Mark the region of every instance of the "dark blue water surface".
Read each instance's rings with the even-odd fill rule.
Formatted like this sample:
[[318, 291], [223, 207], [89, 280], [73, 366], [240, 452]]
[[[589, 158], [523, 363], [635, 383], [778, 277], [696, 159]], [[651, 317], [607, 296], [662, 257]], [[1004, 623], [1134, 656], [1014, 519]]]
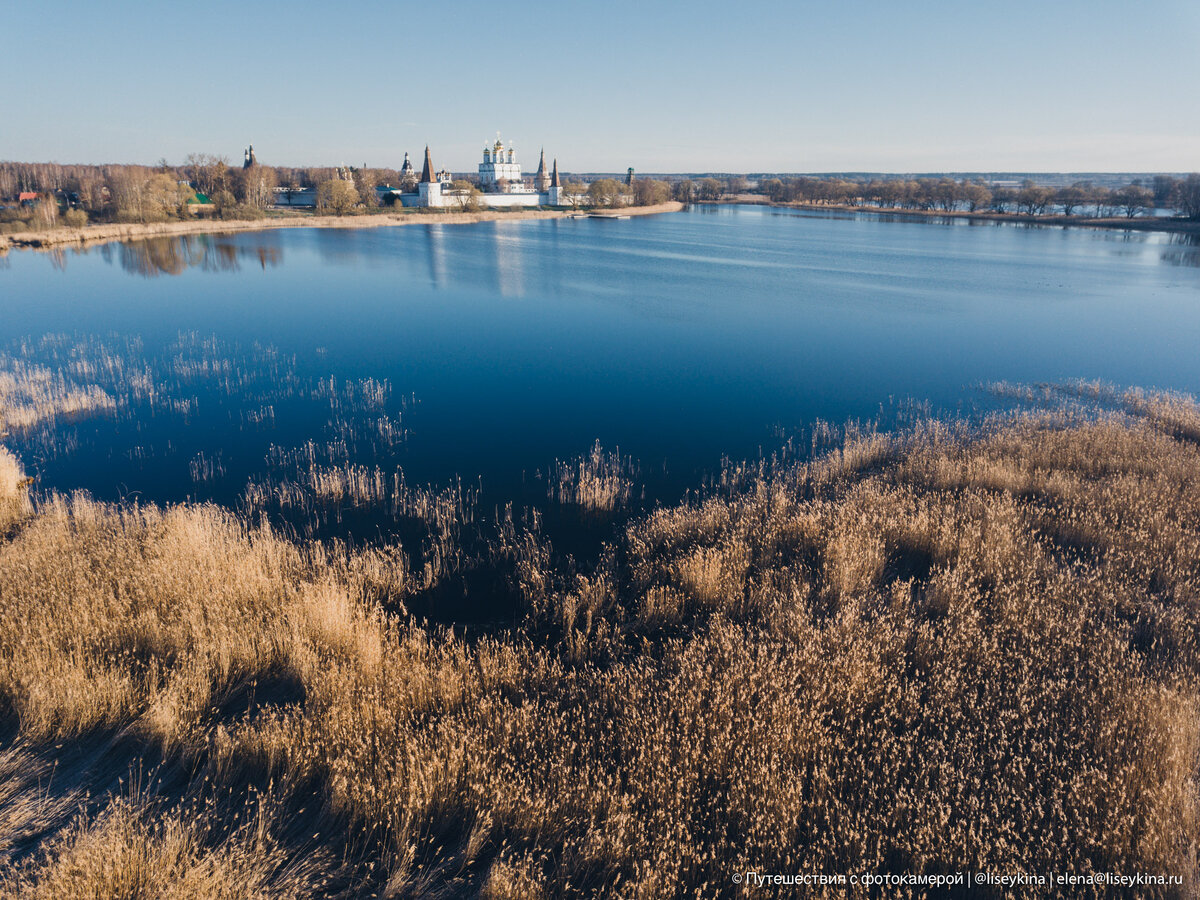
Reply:
[[[555, 459], [581, 455], [595, 440], [639, 459], [665, 497], [716, 467], [722, 455], [745, 458], [777, 444], [779, 429], [873, 415], [899, 397], [929, 400], [934, 409], [954, 411], [974, 401], [978, 382], [1097, 380], [1200, 392], [1200, 246], [1168, 234], [820, 215], [758, 207], [722, 206], [627, 220], [570, 219], [342, 230], [298, 229], [145, 242], [58, 253], [12, 252], [0, 264], [0, 345], [13, 357], [37, 357], [36, 341], [48, 334], [121, 342], [140, 337], [140, 354], [170, 356], [183, 333], [260, 365], [262, 346], [288, 360], [296, 378], [377, 379], [391, 385], [387, 403], [409, 434], [375, 462], [401, 466], [413, 483], [480, 478], [494, 496], [515, 495]], [[72, 424], [78, 449], [53, 455], [22, 447], [23, 460], [47, 488], [87, 488], [103, 498], [135, 493], [149, 500], [234, 496], [260, 466], [267, 445], [296, 446], [326, 426], [317, 406], [278, 398], [273, 419], [247, 428], [244, 409], [264, 403], [192, 383], [178, 387], [196, 400], [186, 415]], [[189, 459], [220, 452], [228, 473], [210, 485], [188, 477]]]

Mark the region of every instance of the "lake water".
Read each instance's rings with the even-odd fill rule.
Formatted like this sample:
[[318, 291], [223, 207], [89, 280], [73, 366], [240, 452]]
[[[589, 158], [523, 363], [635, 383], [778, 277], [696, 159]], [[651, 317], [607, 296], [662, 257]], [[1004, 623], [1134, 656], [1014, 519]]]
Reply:
[[82, 385], [96, 375], [113, 397], [128, 392], [125, 414], [59, 419], [55, 434], [9, 436], [41, 488], [86, 488], [103, 498], [234, 500], [268, 459], [314, 442], [345, 441], [344, 460], [402, 470], [409, 483], [482, 483], [483, 506], [546, 497], [541, 478], [556, 461], [584, 454], [595, 440], [636, 460], [650, 498], [669, 499], [718, 467], [722, 456], [752, 457], [779, 447], [784, 435], [820, 419], [870, 418], [910, 397], [952, 414], [980, 402], [979, 382], [1089, 379], [1200, 392], [1200, 248], [1193, 239], [1162, 234], [806, 213], [761, 207], [699, 206], [686, 212], [625, 220], [570, 219], [347, 230], [291, 230], [145, 242], [55, 253], [13, 252], [0, 262], [0, 343], [9, 365], [35, 362]]

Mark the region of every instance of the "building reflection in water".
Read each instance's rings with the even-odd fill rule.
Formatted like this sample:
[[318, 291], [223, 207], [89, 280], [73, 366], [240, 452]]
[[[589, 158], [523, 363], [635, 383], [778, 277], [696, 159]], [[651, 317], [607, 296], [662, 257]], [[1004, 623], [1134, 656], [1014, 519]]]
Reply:
[[524, 261], [524, 242], [518, 230], [503, 227], [503, 223], [496, 223], [493, 227], [493, 241], [497, 274], [497, 286], [502, 297], [521, 297], [525, 294]]
[[434, 224], [423, 229], [426, 233], [426, 239], [428, 243], [428, 256], [431, 282], [438, 287], [444, 287], [448, 278], [444, 226], [440, 224]]

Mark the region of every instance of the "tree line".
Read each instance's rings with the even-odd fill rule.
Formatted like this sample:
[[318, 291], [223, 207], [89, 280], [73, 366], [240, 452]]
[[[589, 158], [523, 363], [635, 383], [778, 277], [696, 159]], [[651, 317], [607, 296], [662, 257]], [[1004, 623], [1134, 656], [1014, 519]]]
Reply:
[[[319, 190], [326, 183], [346, 181], [350, 187], [350, 206], [378, 206], [378, 184], [400, 184], [400, 173], [392, 169], [336, 169], [329, 167], [231, 166], [227, 158], [210, 154], [191, 154], [179, 165], [170, 165], [164, 160], [155, 166], [121, 164], [101, 165], [70, 165], [0, 161], [0, 231], [22, 230], [33, 227], [52, 227], [58, 224], [80, 225], [90, 222], [152, 223], [193, 217], [200, 210], [222, 218], [241, 219], [261, 217], [276, 200], [277, 187], [286, 193], [309, 189]], [[346, 190], [325, 193], [335, 195], [340, 206], [347, 202]], [[37, 198], [20, 202], [23, 194], [37, 194]]]
[[[70, 165], [0, 161], [0, 232], [104, 222], [152, 223], [191, 218], [201, 212], [221, 218], [242, 219], [262, 217], [281, 192], [286, 203], [298, 192], [312, 190], [318, 210], [340, 215], [381, 205], [378, 187], [385, 184], [415, 191], [415, 178], [387, 168], [283, 167], [256, 163], [249, 167], [231, 166], [226, 157], [192, 153], [178, 166], [162, 161], [156, 166], [128, 165]], [[673, 199], [672, 186], [663, 180], [637, 179], [629, 186], [613, 179], [600, 179], [589, 184], [570, 180], [563, 186], [568, 205], [609, 208], [631, 205], [652, 205]], [[464, 210], [481, 208], [475, 179], [455, 181], [452, 189]], [[24, 194], [37, 194], [37, 200], [21, 203], [18, 199]]]
[[666, 184], [672, 198], [683, 203], [716, 202], [748, 194], [763, 195], [773, 202], [868, 207], [902, 210], [1013, 213], [1035, 216], [1052, 214], [1068, 216], [1083, 215], [1106, 218], [1120, 216], [1135, 217], [1153, 209], [1171, 209], [1191, 219], [1200, 219], [1200, 173], [1178, 178], [1168, 175], [1156, 175], [1146, 183], [1139, 181], [1114, 189], [1082, 180], [1068, 186], [1047, 186], [1028, 179], [1018, 185], [1000, 185], [979, 180], [958, 180], [946, 177], [853, 179], [835, 176], [767, 177], [754, 186], [743, 176], [677, 178]]
[[[381, 205], [377, 187], [386, 184], [415, 190], [412, 175], [406, 183], [397, 169], [379, 168], [287, 167], [256, 164], [249, 167], [231, 166], [226, 157], [196, 152], [177, 165], [70, 165], [0, 161], [0, 231], [92, 222], [155, 222], [189, 218], [201, 211], [223, 218], [260, 218], [281, 192], [287, 197], [303, 190], [314, 190], [319, 210], [341, 214]], [[633, 180], [631, 185], [606, 177], [587, 184], [569, 179], [564, 185], [565, 198], [572, 207], [610, 208], [628, 205], [652, 205], [672, 199], [685, 203], [712, 202], [753, 191], [774, 202], [867, 207], [903, 210], [1012, 213], [1034, 216], [1051, 215], [1133, 218], [1155, 208], [1172, 209], [1189, 218], [1200, 219], [1200, 173], [1178, 178], [1163, 174], [1114, 189], [1085, 182], [1054, 188], [1028, 180], [1018, 186], [942, 177], [850, 179], [839, 176], [766, 178], [753, 188], [744, 176]], [[455, 182], [455, 193], [464, 209], [480, 208], [479, 194], [471, 178]], [[20, 203], [21, 194], [37, 194], [38, 200]]]
[[926, 211], [1014, 213], [1033, 216], [1052, 214], [1067, 216], [1085, 215], [1102, 218], [1121, 216], [1133, 218], [1155, 208], [1172, 209], [1191, 219], [1200, 219], [1200, 173], [1181, 178], [1158, 174], [1148, 186], [1137, 181], [1114, 189], [1084, 181], [1061, 187], [1049, 187], [1027, 179], [1019, 186], [996, 185], [978, 181], [961, 181], [949, 178], [877, 179], [858, 181], [835, 177], [770, 178], [761, 182], [759, 191], [774, 202], [854, 206]]

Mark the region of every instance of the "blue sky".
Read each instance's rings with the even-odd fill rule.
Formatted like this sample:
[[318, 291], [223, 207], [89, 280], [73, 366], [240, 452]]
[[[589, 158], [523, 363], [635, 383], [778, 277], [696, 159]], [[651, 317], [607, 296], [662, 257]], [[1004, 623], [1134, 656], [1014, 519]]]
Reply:
[[238, 160], [247, 141], [266, 163], [398, 166], [406, 149], [416, 156], [428, 142], [438, 166], [473, 170], [484, 141], [500, 130], [530, 169], [540, 145], [572, 171], [850, 171], [1190, 171], [1200, 169], [1200, 9], [1197, 0], [956, 2], [653, 2], [361, 2], [350, 4], [224, 2], [193, 4], [43, 0], [4, 3], [1, 12], [0, 158], [68, 162], [179, 162], [189, 151], [219, 153]]

